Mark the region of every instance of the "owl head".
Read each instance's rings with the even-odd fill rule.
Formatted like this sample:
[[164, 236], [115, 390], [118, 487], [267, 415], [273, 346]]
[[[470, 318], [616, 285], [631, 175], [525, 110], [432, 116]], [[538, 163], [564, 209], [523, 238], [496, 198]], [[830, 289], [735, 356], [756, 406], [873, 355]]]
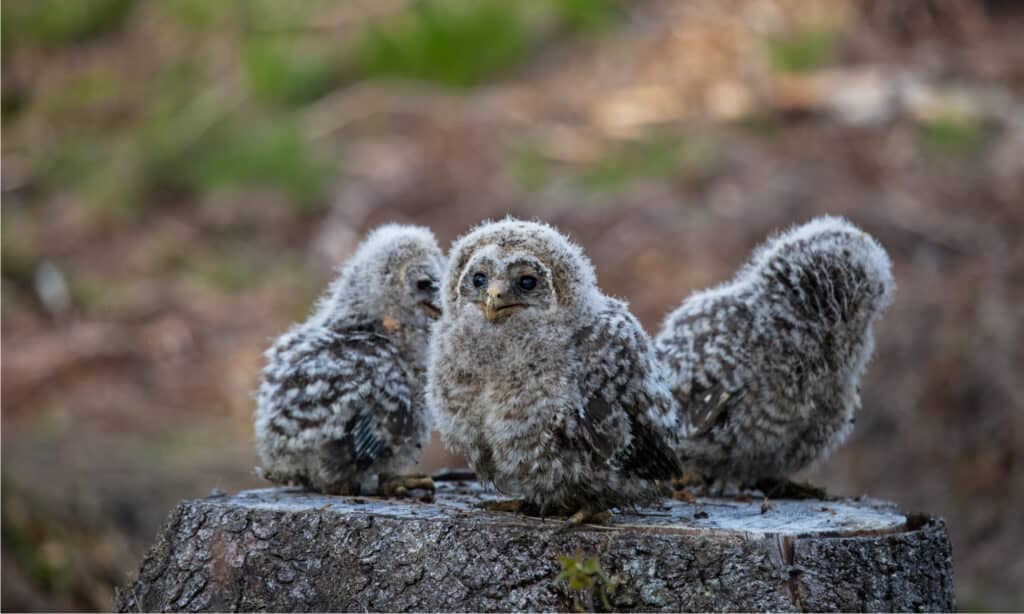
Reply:
[[338, 276], [323, 299], [318, 303], [316, 313], [321, 324], [359, 324], [368, 321], [383, 321], [386, 326], [427, 329], [432, 321], [440, 316], [438, 296], [444, 264], [444, 256], [432, 232], [425, 227], [390, 224], [373, 230], [358, 247], [350, 259], [340, 268]]
[[598, 290], [593, 266], [580, 248], [552, 227], [546, 224], [509, 218], [502, 221], [484, 223], [454, 242], [444, 280], [443, 311], [451, 309], [454, 317], [477, 317], [495, 325], [519, 320], [524, 322], [556, 312], [574, 312], [587, 307]]

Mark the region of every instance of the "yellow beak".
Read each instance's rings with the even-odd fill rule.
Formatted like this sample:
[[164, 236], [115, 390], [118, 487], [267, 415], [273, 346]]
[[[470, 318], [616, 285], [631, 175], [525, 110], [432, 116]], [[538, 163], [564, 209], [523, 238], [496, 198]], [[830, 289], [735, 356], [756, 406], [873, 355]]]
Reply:
[[507, 283], [502, 281], [495, 281], [488, 288], [484, 306], [484, 315], [489, 322], [502, 321], [516, 311], [526, 306], [513, 302], [514, 298], [509, 291]]

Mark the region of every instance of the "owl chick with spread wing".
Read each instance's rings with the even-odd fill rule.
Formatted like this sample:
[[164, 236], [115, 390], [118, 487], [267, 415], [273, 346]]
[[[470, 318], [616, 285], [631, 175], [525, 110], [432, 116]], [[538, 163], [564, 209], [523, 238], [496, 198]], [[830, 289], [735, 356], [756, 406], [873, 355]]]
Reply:
[[423, 399], [426, 357], [430, 328], [440, 314], [437, 295], [445, 258], [432, 233], [424, 227], [389, 225], [373, 230], [350, 258], [306, 322], [297, 325], [279, 338], [267, 352], [255, 419], [256, 442], [264, 477], [276, 483], [297, 483], [328, 494], [355, 494], [378, 488], [385, 494], [415, 487], [433, 488], [429, 479], [398, 475], [414, 464], [429, 436], [431, 420]]
[[705, 476], [750, 485], [785, 477], [824, 458], [848, 436], [860, 404], [859, 383], [873, 349], [872, 326], [891, 301], [894, 285], [889, 257], [877, 241], [842, 218], [822, 217], [779, 235], [760, 247], [733, 280], [719, 287], [694, 294], [668, 316], [654, 341], [673, 393], [680, 404], [683, 433], [680, 442], [687, 465]]
[[512, 219], [481, 225], [454, 243], [442, 283], [442, 314], [433, 335], [428, 366], [427, 398], [445, 445], [464, 455], [481, 480], [493, 483], [499, 491], [520, 496], [541, 511], [574, 513], [573, 522], [581, 522], [608, 508], [647, 501], [661, 494], [660, 480], [667, 480], [681, 471], [671, 440], [679, 433], [677, 414], [650, 339], [624, 303], [600, 292], [592, 265], [580, 248], [549, 225]]

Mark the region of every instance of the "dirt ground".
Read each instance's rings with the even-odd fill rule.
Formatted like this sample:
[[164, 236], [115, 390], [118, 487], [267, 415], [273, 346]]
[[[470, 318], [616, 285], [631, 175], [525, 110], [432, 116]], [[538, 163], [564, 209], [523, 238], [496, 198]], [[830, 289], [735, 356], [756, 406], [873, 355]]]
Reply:
[[[215, 189], [145, 188], [143, 207], [130, 213], [90, 205], [85, 190], [46, 184], [48, 166], [30, 164], [41, 142], [80, 138], [52, 118], [44, 95], [70, 73], [99, 64], [126, 81], [99, 107], [72, 98], [62, 122], [95, 121], [105, 143], [139, 94], [150, 64], [170, 52], [151, 4], [139, 3], [115, 30], [73, 45], [4, 47], [2, 408], [3, 610], [105, 610], [138, 563], [167, 512], [179, 499], [262, 485], [253, 472], [252, 409], [264, 348], [292, 322], [303, 317], [337, 265], [368, 229], [388, 221], [428, 224], [446, 244], [481, 220], [511, 215], [550, 221], [572, 236], [590, 254], [605, 292], [626, 298], [649, 331], [690, 292], [726, 280], [768, 234], [822, 213], [844, 215], [877, 237], [892, 255], [899, 291], [878, 329], [875, 355], [863, 385], [863, 407], [850, 440], [829, 460], [804, 476], [839, 495], [869, 495], [946, 518], [953, 539], [957, 601], [962, 609], [1014, 609], [1024, 607], [1024, 531], [1019, 511], [1024, 505], [1024, 96], [1024, 13], [1011, 2], [838, 3], [666, 1], [615, 4], [610, 24], [580, 35], [547, 28], [523, 61], [476, 86], [456, 89], [387, 79], [347, 77], [297, 110], [303, 138], [330, 161], [330, 182], [315, 206], [295, 206], [296, 196], [249, 181]], [[214, 64], [230, 54], [231, 37], [205, 34], [194, 52]], [[363, 26], [330, 4], [311, 20], [342, 31]], [[459, 464], [434, 443], [422, 462], [427, 469]], [[120, 172], [116, 157], [93, 172], [102, 179]], [[356, 2], [372, 20], [390, 19]]]

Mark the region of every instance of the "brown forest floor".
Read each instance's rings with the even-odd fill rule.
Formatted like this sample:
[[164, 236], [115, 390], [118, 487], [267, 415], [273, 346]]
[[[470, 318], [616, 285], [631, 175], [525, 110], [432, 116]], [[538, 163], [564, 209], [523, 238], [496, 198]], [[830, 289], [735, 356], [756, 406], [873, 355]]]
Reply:
[[[592, 36], [550, 39], [523, 65], [491, 84], [462, 93], [369, 80], [340, 87], [310, 105], [303, 118], [307, 136], [329, 151], [340, 148], [330, 203], [311, 212], [286, 205], [276, 193], [250, 188], [181, 197], [171, 190], [136, 217], [98, 216], [67, 193], [38, 192], [20, 185], [18, 147], [38, 138], [28, 119], [5, 119], [3, 217], [3, 609], [110, 609], [113, 585], [125, 583], [168, 510], [181, 498], [261, 485], [252, 472], [251, 415], [263, 348], [307, 309], [337, 263], [369, 228], [389, 220], [427, 224], [447, 243], [478, 221], [508, 214], [544, 219], [564, 229], [589, 252], [606, 292], [627, 298], [649, 331], [688, 293], [726, 279], [758, 242], [775, 230], [822, 213], [843, 214], [879, 238], [892, 255], [900, 291], [877, 331], [877, 350], [863, 386], [864, 406], [849, 442], [807, 477], [842, 495], [866, 494], [946, 517], [952, 534], [958, 598], [961, 608], [1010, 609], [1024, 606], [1024, 524], [1019, 520], [1024, 501], [1024, 109], [1024, 13], [1007, 3], [988, 2], [991, 11], [924, 19], [837, 10], [821, 15], [796, 2], [708, 2], [630, 4], [615, 27]], [[11, 55], [5, 49], [4, 78], [30, 88], [81, 62], [133, 53], [146, 17], [137, 16], [119, 31], [75, 49]], [[764, 33], [831, 24], [841, 32], [826, 68], [782, 72], [765, 59]], [[53, 305], [39, 298], [40, 262], [52, 262], [70, 286], [70, 302]], [[431, 468], [454, 462], [434, 446], [423, 461]]]

